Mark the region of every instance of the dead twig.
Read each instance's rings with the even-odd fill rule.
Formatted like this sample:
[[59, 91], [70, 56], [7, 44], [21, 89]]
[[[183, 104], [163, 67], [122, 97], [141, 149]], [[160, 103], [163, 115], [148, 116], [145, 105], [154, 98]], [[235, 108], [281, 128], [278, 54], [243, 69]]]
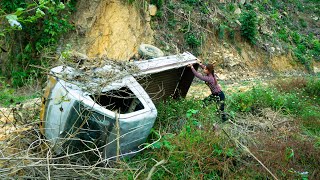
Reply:
[[150, 180], [153, 174], [157, 167], [161, 165], [166, 163], [167, 161], [166, 160], [162, 160], [158, 162], [155, 160], [153, 160], [157, 162], [152, 168], [150, 171], [146, 180]]
[[[278, 179], [264, 164], [252, 153], [248, 147], [242, 144], [242, 143], [235, 139], [230, 136], [229, 135], [222, 127], [222, 130], [227, 136], [230, 140], [232, 140], [245, 151], [249, 153], [264, 169], [276, 180], [278, 180]], [[228, 121], [232, 123], [234, 122], [230, 121]]]

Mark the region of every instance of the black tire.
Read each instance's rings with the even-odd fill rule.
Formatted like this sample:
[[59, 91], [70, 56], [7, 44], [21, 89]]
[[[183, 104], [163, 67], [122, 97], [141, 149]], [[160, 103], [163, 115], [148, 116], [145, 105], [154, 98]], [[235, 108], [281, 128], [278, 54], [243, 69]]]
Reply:
[[147, 44], [141, 44], [139, 47], [138, 51], [139, 55], [145, 58], [155, 58], [164, 56], [164, 53], [158, 48], [154, 46]]

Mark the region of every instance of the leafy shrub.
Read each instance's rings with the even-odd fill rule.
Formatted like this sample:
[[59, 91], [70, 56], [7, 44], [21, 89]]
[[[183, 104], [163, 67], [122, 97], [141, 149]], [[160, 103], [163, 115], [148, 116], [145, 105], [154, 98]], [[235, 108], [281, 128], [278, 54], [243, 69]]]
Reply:
[[312, 42], [312, 50], [311, 48], [310, 52], [313, 56], [313, 57], [316, 61], [320, 61], [320, 41], [318, 39], [314, 39]]
[[257, 16], [254, 10], [250, 10], [246, 12], [244, 12], [240, 15], [241, 31], [241, 35], [248, 40], [249, 40], [250, 43], [254, 44], [256, 43], [257, 29]]
[[308, 53], [307, 53], [305, 45], [301, 44], [300, 44], [294, 49], [293, 50], [294, 54], [297, 59], [302, 63], [300, 64], [303, 64], [309, 72], [312, 72], [311, 65], [312, 60]]
[[320, 41], [318, 39], [314, 39], [313, 42], [313, 48], [318, 52], [320, 52]]
[[208, 7], [208, 2], [203, 2], [205, 3], [201, 3], [200, 11], [204, 14], [209, 14], [210, 12], [209, 8]]
[[218, 36], [221, 41], [225, 36], [225, 29], [228, 27], [226, 25], [222, 24], [220, 24], [219, 27], [218, 32]]
[[233, 3], [229, 3], [231, 4], [228, 4], [227, 9], [230, 13], [233, 13], [234, 12], [236, 7], [235, 6]]
[[8, 35], [13, 38], [4, 39], [10, 44], [19, 44], [19, 46], [12, 46], [20, 48], [12, 48], [9, 54], [9, 59], [2, 65], [7, 68], [2, 68], [1, 75], [12, 78], [13, 86], [21, 86], [26, 78], [35, 75], [40, 77], [39, 73], [34, 74], [33, 71], [40, 71], [29, 66], [31, 65], [41, 65], [42, 61], [41, 57], [39, 56], [45, 49], [53, 48], [49, 51], [53, 51], [59, 40], [62, 35], [73, 29], [73, 25], [69, 21], [69, 16], [74, 9], [76, 0], [68, 1], [65, 3], [59, 0], [53, 1], [39, 1], [39, 3], [15, 1], [3, 0], [1, 6], [4, 14], [11, 14], [13, 13], [18, 14], [18, 20], [22, 27], [21, 31], [12, 31]]
[[163, 8], [164, 0], [151, 0], [150, 3], [154, 5], [157, 5], [155, 6], [159, 9], [157, 10], [161, 10]]
[[301, 41], [301, 37], [299, 33], [295, 31], [291, 33], [291, 37], [294, 43], [299, 44]]
[[201, 41], [200, 40], [195, 33], [189, 32], [187, 34], [186, 32], [185, 39], [188, 45], [192, 48], [196, 48], [200, 46], [201, 45]]
[[299, 19], [300, 26], [303, 28], [306, 28], [307, 26], [307, 22], [303, 19]]
[[282, 40], [286, 42], [288, 42], [288, 36], [289, 38], [288, 33], [285, 28], [281, 28], [283, 29], [280, 29], [278, 33], [278, 37]]

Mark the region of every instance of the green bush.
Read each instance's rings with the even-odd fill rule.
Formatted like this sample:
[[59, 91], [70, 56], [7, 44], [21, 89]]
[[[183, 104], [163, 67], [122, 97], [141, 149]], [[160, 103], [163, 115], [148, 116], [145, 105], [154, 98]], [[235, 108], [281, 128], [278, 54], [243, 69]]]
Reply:
[[[150, 134], [148, 142], [153, 142], [158, 139], [161, 134], [162, 139], [157, 142], [147, 151], [134, 157], [133, 161], [139, 160], [158, 159], [165, 159], [168, 161], [165, 165], [166, 169], [160, 167], [152, 176], [153, 179], [197, 179], [201, 176], [209, 178], [218, 177], [222, 174], [221, 165], [226, 165], [230, 171], [234, 167], [232, 163], [237, 161], [241, 154], [241, 151], [234, 145], [232, 141], [228, 141], [225, 136], [215, 136], [211, 127], [214, 122], [214, 113], [211, 107], [207, 109], [201, 107], [201, 100], [197, 101], [190, 99], [182, 99], [178, 100], [169, 100], [165, 102], [157, 103], [158, 115], [154, 128]], [[179, 125], [177, 124], [182, 118], [184, 123]], [[172, 131], [173, 128], [177, 128], [180, 126], [179, 130]], [[176, 174], [167, 173], [168, 170]], [[155, 163], [147, 164], [148, 167]], [[159, 128], [159, 132], [155, 130]]]
[[155, 6], [159, 9], [157, 10], [161, 10], [163, 8], [164, 0], [151, 0], [150, 3], [154, 5], [157, 5]]
[[226, 25], [222, 24], [220, 24], [219, 27], [218, 32], [218, 36], [220, 40], [223, 40], [225, 36], [225, 29], [228, 27]]
[[289, 39], [287, 38], [289, 38], [288, 33], [285, 28], [281, 29], [280, 29], [278, 33], [278, 37], [282, 40], [286, 42], [288, 42]]
[[299, 19], [300, 26], [303, 28], [306, 28], [308, 26], [306, 21], [303, 19]]
[[239, 20], [241, 24], [241, 35], [245, 38], [251, 43], [254, 44], [256, 43], [257, 29], [257, 16], [254, 10], [250, 10], [246, 12], [243, 12], [240, 16], [240, 20]]
[[234, 12], [236, 8], [234, 4], [233, 3], [229, 3], [231, 4], [228, 4], [227, 9], [230, 13], [233, 13]]
[[196, 48], [200, 46], [201, 45], [201, 41], [197, 36], [195, 33], [189, 32], [185, 34], [185, 40], [188, 45], [192, 48]]
[[310, 52], [315, 60], [318, 61], [320, 61], [320, 41], [318, 39], [314, 39], [312, 42], [312, 50], [311, 48]]
[[295, 31], [291, 33], [291, 37], [294, 43], [299, 44], [301, 41], [301, 37], [299, 33]]
[[[50, 53], [53, 53], [58, 42], [61, 37], [68, 32], [73, 29], [73, 26], [69, 19], [70, 14], [75, 10], [75, 6], [76, 0], [67, 1], [67, 2], [58, 0], [52, 1], [39, 1], [39, 3], [35, 2], [15, 1], [4, 0], [0, 2], [2, 14], [17, 14], [17, 19], [22, 27], [19, 31], [15, 29], [4, 36], [10, 36], [10, 38], [5, 38], [6, 43], [14, 45], [19, 44], [18, 46], [11, 46], [15, 48], [10, 49], [8, 60], [2, 64], [4, 68], [1, 68], [1, 75], [12, 79], [13, 85], [15, 87], [23, 85], [23, 81], [30, 77], [35, 75], [41, 77], [40, 73], [32, 73], [40, 70], [29, 66], [34, 65], [40, 66], [44, 61], [48, 61], [48, 59], [42, 59], [40, 55], [45, 50], [51, 48]], [[4, 27], [8, 29], [11, 29], [8, 27]]]

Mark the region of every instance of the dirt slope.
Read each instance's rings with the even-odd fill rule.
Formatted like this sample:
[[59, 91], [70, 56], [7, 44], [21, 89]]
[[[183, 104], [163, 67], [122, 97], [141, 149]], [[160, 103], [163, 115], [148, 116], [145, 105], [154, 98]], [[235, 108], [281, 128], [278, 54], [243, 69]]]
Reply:
[[124, 60], [128, 60], [137, 50], [138, 46], [142, 43], [153, 43], [153, 32], [148, 21], [150, 18], [147, 10], [143, 12], [133, 4], [131, 5], [118, 0], [112, 1], [105, 0], [97, 1], [90, 1], [80, 0], [77, 5], [77, 13], [74, 14], [73, 21], [76, 27], [76, 33], [65, 39], [65, 42], [72, 44], [72, 49], [84, 54], [86, 54], [90, 57], [100, 56], [106, 56], [111, 59]]
[[[158, 37], [169, 32], [159, 32], [151, 29], [150, 5], [146, 2], [137, 2], [130, 4], [125, 1], [116, 0], [112, 1], [103, 0], [88, 1], [80, 0], [77, 5], [77, 13], [72, 17], [77, 31], [64, 39], [60, 46], [71, 44], [73, 50], [85, 54], [90, 57], [105, 56], [111, 59], [122, 60], [129, 60], [137, 51], [140, 44], [145, 43], [156, 45], [159, 47], [159, 43], [169, 43]], [[260, 49], [244, 43], [236, 45], [242, 50], [236, 49], [232, 45], [225, 42], [221, 43], [214, 33], [207, 37], [206, 43], [201, 46], [201, 53], [198, 57], [207, 62], [215, 63], [216, 67], [216, 72], [220, 74], [222, 80], [234, 80], [245, 79], [263, 75], [270, 75], [274, 73], [292, 72], [299, 71], [303, 72], [305, 70], [297, 63], [295, 64], [290, 54], [276, 55], [267, 54]], [[167, 56], [174, 51], [180, 53], [188, 50], [178, 46], [181, 37], [174, 37], [175, 41], [168, 45], [169, 49], [160, 46]], [[315, 71], [319, 70], [319, 65], [315, 64]], [[175, 46], [175, 50], [170, 48]]]

